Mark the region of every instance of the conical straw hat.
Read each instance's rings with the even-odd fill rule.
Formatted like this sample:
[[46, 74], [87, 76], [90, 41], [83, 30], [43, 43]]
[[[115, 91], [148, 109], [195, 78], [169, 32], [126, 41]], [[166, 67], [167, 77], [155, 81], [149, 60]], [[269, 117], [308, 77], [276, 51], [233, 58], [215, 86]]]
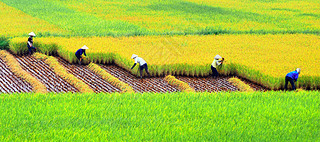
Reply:
[[213, 58], [217, 60], [223, 58], [219, 55], [217, 55]]
[[89, 49], [85, 44], [82, 48], [81, 46], [81, 49]]
[[132, 54], [131, 60], [132, 59], [136, 57], [138, 57], [138, 55]]
[[36, 36], [34, 32], [32, 32], [28, 34], [31, 36]]

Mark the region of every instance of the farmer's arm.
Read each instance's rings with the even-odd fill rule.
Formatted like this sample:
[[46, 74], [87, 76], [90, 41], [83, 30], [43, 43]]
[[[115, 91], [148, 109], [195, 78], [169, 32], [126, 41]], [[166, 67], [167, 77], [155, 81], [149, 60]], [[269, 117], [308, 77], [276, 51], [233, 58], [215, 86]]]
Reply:
[[218, 60], [216, 63], [217, 65], [221, 65], [221, 61]]
[[33, 45], [29, 40], [28, 43], [31, 48]]
[[136, 65], [138, 63], [134, 63], [134, 64], [131, 69], [133, 69]]

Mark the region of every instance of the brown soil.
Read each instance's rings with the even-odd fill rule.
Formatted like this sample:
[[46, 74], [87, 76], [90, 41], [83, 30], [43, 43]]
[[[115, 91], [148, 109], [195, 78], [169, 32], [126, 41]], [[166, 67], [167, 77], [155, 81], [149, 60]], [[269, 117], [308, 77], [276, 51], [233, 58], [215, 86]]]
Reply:
[[33, 76], [40, 80], [46, 87], [48, 92], [78, 92], [78, 90], [60, 77], [61, 76], [56, 75], [53, 71], [44, 61], [40, 60], [37, 59], [32, 56], [16, 56], [17, 61], [19, 62], [22, 68], [28, 72]]
[[[78, 92], [78, 90], [74, 87], [65, 81], [59, 76], [54, 73], [50, 67], [41, 60], [38, 60], [31, 56], [24, 56], [20, 57], [16, 56], [16, 58], [21, 65], [23, 69], [29, 72], [43, 83], [47, 88], [48, 92]], [[121, 68], [114, 65], [101, 65], [101, 67], [121, 81], [126, 83], [130, 85], [136, 92], [174, 92], [181, 91], [174, 87], [170, 85], [165, 81], [163, 77], [154, 77], [141, 79], [133, 75], [129, 72]], [[85, 66], [84, 65], [70, 64], [65, 60], [60, 57], [56, 57], [62, 66], [66, 67], [67, 71], [75, 76], [81, 80], [85, 83], [97, 93], [102, 92], [120, 92], [121, 90], [115, 87], [109, 83], [105, 81], [102, 77], [94, 73]], [[238, 88], [232, 85], [227, 81], [231, 77], [221, 77], [214, 79], [211, 77], [194, 77], [176, 76], [176, 78], [187, 83], [198, 92], [202, 92], [233, 91], [238, 91]], [[19, 92], [31, 92], [33, 88], [29, 84], [23, 81], [19, 78], [13, 75], [1, 59], [0, 62], [0, 68], [2, 71], [0, 74], [3, 78], [0, 78], [0, 92], [6, 93]], [[256, 84], [244, 79], [240, 79], [257, 91], [264, 91], [269, 90], [261, 85]]]
[[[192, 77], [176, 76], [176, 78], [189, 84], [189, 86], [195, 89], [195, 91], [199, 92], [203, 92], [205, 91], [209, 92], [226, 91], [239, 91], [237, 87], [233, 86], [232, 84], [228, 82], [229, 77], [222, 76], [215, 79], [212, 77]], [[243, 82], [247, 84], [256, 91], [267, 91], [268, 89], [260, 85], [255, 84], [247, 80], [243, 79], [241, 79]]]
[[93, 91], [97, 93], [102, 92], [121, 92], [121, 90], [120, 89], [115, 87], [109, 83], [105, 81], [102, 77], [96, 74], [86, 67], [87, 66], [81, 65], [71, 64], [69, 63], [65, 60], [60, 57], [56, 57], [60, 63], [62, 65], [66, 68], [68, 72], [72, 74], [76, 77], [81, 80], [88, 85], [89, 85], [89, 87], [93, 89]]
[[31, 92], [32, 90], [32, 86], [28, 83], [19, 77], [15, 76], [4, 62], [1, 58], [0, 61], [0, 77], [1, 75], [0, 82], [0, 93], [16, 93], [27, 92]]
[[234, 86], [227, 81], [230, 78], [226, 77], [220, 77], [215, 79], [212, 77], [200, 78], [190, 77], [176, 76], [176, 78], [189, 84], [190, 87], [194, 88], [196, 92], [202, 92], [206, 91], [209, 92], [226, 91], [238, 91], [237, 87]]
[[252, 90], [264, 92], [264, 91], [268, 91], [271, 90], [263, 86], [252, 82], [246, 79], [239, 78], [243, 81], [243, 82], [247, 84], [252, 88], [254, 89]]
[[127, 71], [123, 69], [113, 65], [107, 65], [109, 66], [104, 65], [100, 66], [107, 71], [109, 73], [119, 79], [119, 80], [128, 84], [137, 92], [173, 92], [180, 91], [167, 83], [164, 79], [159, 77], [145, 78], [142, 79], [138, 78]]

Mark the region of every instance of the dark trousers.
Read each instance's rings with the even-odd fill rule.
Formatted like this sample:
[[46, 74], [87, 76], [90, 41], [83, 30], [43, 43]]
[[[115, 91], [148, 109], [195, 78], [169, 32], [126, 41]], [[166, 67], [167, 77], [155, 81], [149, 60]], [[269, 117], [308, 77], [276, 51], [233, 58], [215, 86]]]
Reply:
[[34, 46], [30, 46], [28, 43], [27, 48], [28, 46], [29, 55], [34, 54], [32, 53], [36, 51], [36, 49]]
[[216, 68], [211, 65], [212, 75], [215, 79], [217, 76], [218, 78], [219, 74]]
[[147, 74], [148, 74], [149, 78], [150, 76], [148, 69], [147, 63], [146, 63], [141, 66], [140, 67], [140, 78], [142, 78], [143, 69], [145, 69]]
[[76, 54], [75, 54], [78, 59], [78, 64], [81, 65], [81, 59], [80, 61], [81, 56]]
[[285, 78], [285, 85], [284, 89], [287, 90], [288, 81], [289, 82], [290, 82], [292, 86], [292, 89], [295, 90], [296, 90], [295, 86], [294, 81], [293, 79], [287, 76]]

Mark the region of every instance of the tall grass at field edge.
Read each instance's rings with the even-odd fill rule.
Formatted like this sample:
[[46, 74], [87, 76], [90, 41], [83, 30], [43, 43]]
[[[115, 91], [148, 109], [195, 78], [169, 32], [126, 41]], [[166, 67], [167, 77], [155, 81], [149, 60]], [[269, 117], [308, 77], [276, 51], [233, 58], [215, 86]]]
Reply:
[[9, 49], [9, 39], [6, 37], [0, 37], [0, 50], [5, 50]]

